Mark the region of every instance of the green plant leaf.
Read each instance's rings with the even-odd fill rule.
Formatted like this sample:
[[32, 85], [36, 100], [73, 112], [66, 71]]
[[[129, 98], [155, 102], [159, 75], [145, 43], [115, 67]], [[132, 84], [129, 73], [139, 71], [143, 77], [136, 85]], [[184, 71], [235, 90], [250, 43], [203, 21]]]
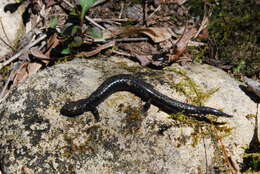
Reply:
[[66, 55], [71, 53], [69, 46], [68, 48], [63, 49], [61, 52], [61, 54], [62, 54]]
[[73, 23], [66, 23], [62, 29], [61, 32], [62, 35], [69, 36], [73, 36], [79, 31], [80, 27], [80, 26], [72, 24]]
[[58, 17], [54, 16], [52, 16], [50, 20], [49, 26], [51, 26], [49, 27], [55, 29], [57, 25], [58, 21]]
[[88, 10], [96, 1], [97, 0], [80, 0], [80, 5], [82, 9], [81, 14], [81, 21], [83, 21], [85, 15]]
[[73, 39], [73, 40], [69, 45], [70, 48], [77, 47], [78, 47], [83, 43], [83, 39], [79, 36], [75, 36]]
[[102, 38], [103, 37], [103, 33], [102, 32], [99, 28], [95, 27], [93, 27], [89, 29], [88, 34], [92, 36], [94, 38]]
[[61, 29], [61, 34], [64, 35], [70, 35], [70, 31], [69, 33], [70, 28], [74, 25], [71, 23], [66, 23]]
[[76, 25], [75, 24], [72, 28], [71, 32], [71, 36], [74, 36], [77, 32], [78, 31], [80, 30], [80, 27]]

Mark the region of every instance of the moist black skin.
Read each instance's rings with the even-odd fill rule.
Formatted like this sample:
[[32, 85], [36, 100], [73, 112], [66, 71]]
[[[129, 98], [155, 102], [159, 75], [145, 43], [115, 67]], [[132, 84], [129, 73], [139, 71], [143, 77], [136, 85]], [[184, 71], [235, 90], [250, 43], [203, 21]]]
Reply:
[[187, 114], [210, 114], [218, 116], [229, 117], [233, 117], [219, 110], [213, 108], [207, 107], [200, 107], [188, 104], [183, 103], [173, 99], [163, 94], [156, 90], [149, 84], [131, 75], [122, 74], [116, 75], [111, 77], [106, 80], [87, 98], [72, 102], [68, 102], [64, 105], [60, 111], [62, 115], [70, 117], [74, 117], [82, 114], [89, 111], [92, 112], [98, 122], [100, 120], [98, 112], [96, 108], [99, 104], [103, 102], [107, 97], [116, 92], [121, 91], [127, 91], [132, 93], [139, 97], [144, 101], [148, 103], [148, 107], [151, 103], [156, 106], [161, 110], [169, 114], [180, 112]]

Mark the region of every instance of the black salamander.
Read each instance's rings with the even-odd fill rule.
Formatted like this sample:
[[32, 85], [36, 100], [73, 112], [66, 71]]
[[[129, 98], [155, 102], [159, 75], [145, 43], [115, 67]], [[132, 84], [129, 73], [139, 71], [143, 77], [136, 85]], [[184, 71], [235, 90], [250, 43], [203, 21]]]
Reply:
[[96, 120], [99, 121], [99, 115], [96, 107], [101, 103], [109, 96], [114, 93], [118, 91], [127, 91], [132, 93], [139, 97], [144, 101], [148, 103], [148, 109], [150, 104], [152, 104], [156, 106], [163, 111], [170, 114], [173, 113], [181, 112], [185, 114], [210, 114], [218, 116], [229, 117], [233, 117], [219, 110], [213, 108], [207, 107], [200, 107], [188, 104], [183, 103], [173, 99], [161, 93], [156, 90], [149, 84], [130, 75], [120, 74], [121, 75], [116, 75], [109, 78], [100, 85], [88, 98], [66, 103], [61, 110], [61, 114], [65, 116], [74, 117], [82, 114], [85, 112], [91, 111], [95, 117]]

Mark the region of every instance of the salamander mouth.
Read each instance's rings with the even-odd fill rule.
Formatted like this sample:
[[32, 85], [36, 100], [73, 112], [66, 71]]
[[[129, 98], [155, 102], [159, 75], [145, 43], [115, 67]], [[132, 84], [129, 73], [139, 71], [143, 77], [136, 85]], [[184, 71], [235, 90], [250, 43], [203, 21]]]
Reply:
[[80, 104], [79, 106], [78, 102], [69, 102], [67, 103], [61, 108], [60, 112], [61, 114], [69, 117], [74, 117], [82, 114], [86, 111], [84, 109]]

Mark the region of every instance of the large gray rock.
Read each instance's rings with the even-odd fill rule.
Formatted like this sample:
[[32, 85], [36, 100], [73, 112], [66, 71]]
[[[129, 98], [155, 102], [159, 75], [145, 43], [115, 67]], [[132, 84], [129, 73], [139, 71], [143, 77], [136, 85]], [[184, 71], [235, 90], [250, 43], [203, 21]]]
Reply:
[[[226, 121], [226, 125], [214, 126], [203, 121], [180, 119], [176, 120], [170, 119], [168, 114], [161, 111], [156, 106], [151, 106], [146, 117], [140, 112], [142, 103], [139, 97], [127, 92], [117, 92], [111, 96], [98, 106], [101, 118], [100, 122], [96, 123], [91, 113], [87, 112], [78, 117], [72, 118], [65, 117], [60, 114], [60, 110], [66, 100], [77, 100], [86, 97], [98, 87], [106, 78], [116, 74], [137, 72], [148, 82], [154, 85], [156, 89], [165, 94], [185, 102], [185, 96], [175, 91], [172, 86], [185, 77], [172, 71], [152, 71], [127, 61], [123, 62], [118, 58], [111, 58], [107, 59], [84, 60], [77, 60], [49, 68], [33, 76], [18, 87], [12, 93], [0, 107], [0, 151], [1, 167], [6, 174], [21, 173], [23, 167], [28, 167], [37, 174], [56, 173], [54, 174], [71, 173], [83, 174], [90, 173], [116, 173], [120, 174], [159, 173], [163, 174], [170, 173], [190, 173], [221, 172], [229, 172], [231, 167], [227, 167], [229, 162], [224, 158], [232, 160], [234, 167], [238, 169], [242, 161], [243, 147], [250, 143], [253, 136], [254, 124], [254, 119], [246, 119], [247, 114], [256, 114], [256, 105], [240, 90], [238, 82], [228, 76], [225, 72], [207, 65], [191, 65], [184, 68], [173, 64], [172, 68], [186, 70], [188, 76], [192, 79], [201, 87], [206, 89], [219, 88], [204, 104], [208, 107], [223, 108], [224, 112], [234, 115], [234, 118], [219, 118], [218, 121]], [[227, 131], [220, 132], [228, 127], [233, 127], [232, 133], [222, 137]]]

